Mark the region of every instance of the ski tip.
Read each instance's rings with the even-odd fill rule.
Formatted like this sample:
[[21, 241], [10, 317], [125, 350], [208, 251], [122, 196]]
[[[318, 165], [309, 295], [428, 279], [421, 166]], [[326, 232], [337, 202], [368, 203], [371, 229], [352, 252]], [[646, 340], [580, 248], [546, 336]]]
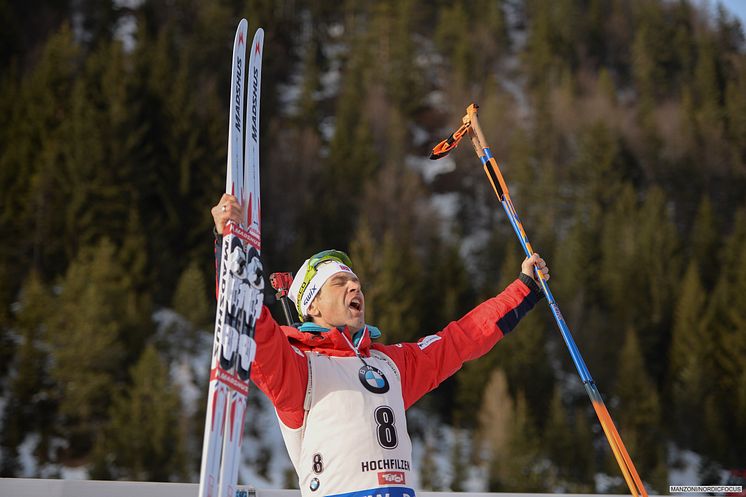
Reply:
[[256, 30], [253, 40], [254, 40], [254, 44], [256, 45], [258, 44], [263, 46], [264, 38], [264, 31], [261, 27]]
[[255, 33], [252, 44], [253, 49], [251, 55], [253, 57], [257, 56], [261, 56], [263, 50], [264, 40], [264, 31], [262, 28], [258, 28]]
[[235, 46], [243, 45], [245, 47], [246, 42], [246, 37], [248, 28], [248, 24], [246, 19], [242, 19], [239, 23], [236, 31], [235, 40]]

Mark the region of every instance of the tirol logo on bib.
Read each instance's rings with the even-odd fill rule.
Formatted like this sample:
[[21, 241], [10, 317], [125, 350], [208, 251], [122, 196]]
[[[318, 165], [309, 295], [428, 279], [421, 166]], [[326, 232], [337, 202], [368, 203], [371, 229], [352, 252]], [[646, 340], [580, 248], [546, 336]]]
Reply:
[[387, 392], [389, 389], [389, 384], [382, 372], [378, 369], [369, 365], [365, 365], [359, 369], [359, 378], [363, 386], [372, 393], [381, 394]]

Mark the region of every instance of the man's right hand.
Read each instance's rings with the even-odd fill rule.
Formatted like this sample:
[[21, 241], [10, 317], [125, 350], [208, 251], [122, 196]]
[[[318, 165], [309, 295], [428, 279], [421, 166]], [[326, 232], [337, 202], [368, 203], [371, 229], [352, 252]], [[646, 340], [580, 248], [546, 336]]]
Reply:
[[537, 253], [533, 253], [531, 257], [525, 259], [522, 264], [521, 268], [523, 273], [532, 278], [539, 285], [541, 285], [534, 271], [534, 268], [541, 273], [545, 281], [550, 280], [549, 269], [545, 261]]
[[231, 220], [240, 224], [242, 215], [240, 205], [236, 197], [228, 194], [223, 194], [219, 202], [210, 210], [213, 217], [217, 233], [222, 234], [226, 223]]

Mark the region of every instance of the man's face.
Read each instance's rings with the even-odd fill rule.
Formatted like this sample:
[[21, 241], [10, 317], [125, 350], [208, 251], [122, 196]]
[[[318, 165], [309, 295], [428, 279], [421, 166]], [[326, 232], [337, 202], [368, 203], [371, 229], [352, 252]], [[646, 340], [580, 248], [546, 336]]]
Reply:
[[338, 272], [326, 281], [317, 297], [313, 300], [308, 309], [308, 314], [312, 316], [316, 324], [327, 328], [348, 326], [352, 334], [363, 327], [365, 323], [364, 314], [364, 298], [359, 280], [355, 275], [345, 272]]

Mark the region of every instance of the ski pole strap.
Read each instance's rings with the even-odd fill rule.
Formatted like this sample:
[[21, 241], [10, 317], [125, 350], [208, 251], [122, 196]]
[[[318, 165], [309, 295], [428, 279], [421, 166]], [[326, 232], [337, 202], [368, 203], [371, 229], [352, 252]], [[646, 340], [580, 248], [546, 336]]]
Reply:
[[457, 147], [464, 135], [468, 133], [470, 125], [468, 123], [464, 123], [460, 128], [453, 133], [445, 140], [444, 140], [434, 147], [429, 158], [432, 160], [436, 160], [446, 156], [449, 152]]

